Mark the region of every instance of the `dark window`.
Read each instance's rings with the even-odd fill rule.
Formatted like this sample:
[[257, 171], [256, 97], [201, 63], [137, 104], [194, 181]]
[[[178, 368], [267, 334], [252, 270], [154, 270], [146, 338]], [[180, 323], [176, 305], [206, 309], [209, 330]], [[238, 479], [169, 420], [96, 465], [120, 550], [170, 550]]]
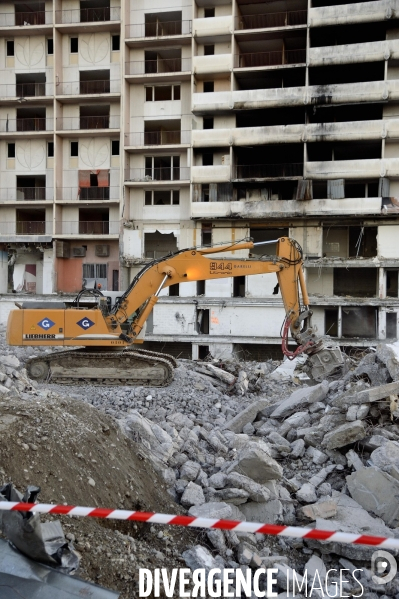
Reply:
[[70, 153], [71, 157], [76, 157], [80, 154], [78, 154], [79, 149], [79, 145], [77, 141], [75, 141], [70, 143]]
[[175, 85], [173, 89], [173, 99], [176, 100], [180, 100], [180, 85]]
[[198, 282], [197, 280], [196, 291], [196, 296], [205, 295], [205, 280], [199, 280]]
[[118, 35], [113, 35], [112, 38], [112, 51], [119, 51], [120, 49], [120, 36]]
[[146, 97], [146, 101], [152, 101], [153, 97], [153, 88], [151, 87], [146, 87], [145, 90]]
[[98, 187], [98, 175], [94, 173], [91, 173], [90, 176], [90, 187]]
[[325, 334], [334, 337], [338, 337], [338, 308], [325, 309]]
[[213, 165], [213, 157], [214, 159], [213, 153], [205, 153], [203, 154], [203, 158], [202, 160], [203, 166], [209, 166]]
[[202, 223], [201, 237], [202, 237], [201, 241], [201, 245], [204, 246], [211, 245], [212, 243], [212, 226], [209, 224]]
[[389, 339], [396, 339], [397, 337], [397, 313], [395, 312], [387, 312], [386, 315], [386, 337]]
[[48, 157], [53, 157], [54, 155], [54, 142], [48, 142], [47, 149], [47, 153]]
[[118, 156], [120, 153], [120, 144], [119, 140], [112, 140], [111, 143], [111, 154], [114, 156]]
[[212, 117], [204, 117], [203, 120], [203, 129], [213, 129], [214, 127], [214, 118]]
[[204, 93], [214, 92], [214, 82], [212, 81], [204, 81], [203, 85], [203, 89]]
[[8, 143], [7, 146], [8, 152], [7, 156], [9, 157], [7, 158], [15, 158], [15, 143]]
[[47, 54], [49, 55], [53, 55], [53, 38], [48, 38], [47, 41]]
[[6, 43], [6, 52], [7, 56], [14, 56], [14, 40], [7, 40]]
[[74, 37], [75, 38], [70, 38], [70, 52], [73, 53], [77, 53], [78, 51], [78, 38]]
[[233, 297], [245, 297], [245, 276], [241, 276], [237, 277], [233, 277]]
[[398, 270], [387, 270], [386, 273], [386, 296], [389, 297], [393, 297], [397, 298], [398, 296]]
[[204, 11], [204, 17], [207, 18], [211, 18], [215, 17], [215, 8], [213, 7], [211, 8], [205, 8]]
[[204, 202], [209, 202], [210, 198], [210, 191], [209, 184], [203, 184], [202, 187], [202, 197], [201, 201]]
[[205, 56], [210, 55], [214, 55], [215, 53], [215, 46], [213, 45], [205, 45], [204, 48], [204, 54]]
[[152, 205], [152, 192], [150, 191], [145, 191], [145, 205]]
[[172, 204], [174, 205], [178, 205], [179, 203], [179, 190], [173, 190], [172, 193]]
[[197, 332], [200, 334], [209, 334], [209, 309], [197, 309]]
[[169, 296], [179, 296], [179, 284], [177, 283], [178, 284], [170, 285], [169, 288]]
[[155, 86], [154, 89], [154, 101], [167, 101], [172, 99], [172, 86]]

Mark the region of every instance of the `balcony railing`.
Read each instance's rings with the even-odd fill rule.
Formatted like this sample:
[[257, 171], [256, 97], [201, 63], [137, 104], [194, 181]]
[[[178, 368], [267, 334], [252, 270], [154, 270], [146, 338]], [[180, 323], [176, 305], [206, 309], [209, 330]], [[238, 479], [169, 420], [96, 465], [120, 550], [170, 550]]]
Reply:
[[303, 163], [286, 163], [282, 164], [264, 164], [242, 165], [236, 165], [234, 168], [234, 179], [251, 179], [274, 178], [299, 177], [303, 175]]
[[0, 119], [0, 132], [8, 132], [41, 131], [49, 131], [53, 129], [53, 118], [40, 118], [32, 117], [32, 118], [4, 119]]
[[118, 186], [106, 187], [84, 187], [79, 189], [76, 185], [75, 187], [64, 187], [57, 190], [57, 201], [97, 201], [118, 200], [120, 196], [120, 190]]
[[60, 10], [56, 11], [56, 24], [64, 24], [89, 22], [120, 21], [121, 11], [120, 7], [99, 7], [97, 8], [88, 8], [74, 9]]
[[31, 187], [20, 186], [12, 188], [1, 188], [0, 195], [0, 201], [40, 201], [51, 200], [53, 196], [53, 189], [44, 187]]
[[288, 64], [306, 63], [306, 49], [296, 49], [294, 50], [283, 50], [267, 52], [249, 53], [235, 55], [235, 68], [247, 68], [267, 66], [272, 66]]
[[275, 13], [246, 15], [236, 17], [236, 29], [242, 30], [245, 29], [253, 29], [268, 28], [283, 27], [301, 25], [307, 25], [307, 10], [301, 10], [299, 11], [288, 11]]
[[95, 80], [93, 81], [85, 81], [61, 82], [56, 87], [56, 93], [59, 95], [69, 95], [92, 94], [119, 93], [120, 91], [120, 80]]
[[190, 139], [191, 131], [172, 131], [164, 130], [162, 131], [140, 132], [125, 134], [125, 145], [132, 146], [168, 145], [190, 144]]
[[181, 20], [179, 21], [174, 21], [139, 24], [126, 25], [126, 38], [163, 37], [185, 35], [190, 35], [192, 32], [192, 20]]
[[60, 117], [56, 119], [57, 131], [88, 129], [119, 129], [120, 123], [120, 115], [105, 115], [103, 116], [91, 116], [69, 117]]
[[126, 74], [129, 75], [154, 74], [161, 74], [177, 72], [186, 72], [191, 70], [191, 58], [174, 58], [162, 59], [160, 58], [156, 60], [137, 61], [127, 62], [126, 65]]
[[164, 167], [156, 168], [158, 167], [150, 169], [142, 169], [138, 168], [126, 169], [125, 174], [125, 180], [135, 182], [167, 181], [189, 180], [190, 176], [190, 167]]
[[16, 221], [16, 235], [42, 235], [46, 234], [46, 221]]
[[0, 27], [27, 26], [37, 25], [52, 24], [52, 11], [25, 11], [27, 12], [7, 13], [0, 13]]
[[119, 232], [119, 221], [56, 221], [56, 234], [61, 235], [117, 235]]

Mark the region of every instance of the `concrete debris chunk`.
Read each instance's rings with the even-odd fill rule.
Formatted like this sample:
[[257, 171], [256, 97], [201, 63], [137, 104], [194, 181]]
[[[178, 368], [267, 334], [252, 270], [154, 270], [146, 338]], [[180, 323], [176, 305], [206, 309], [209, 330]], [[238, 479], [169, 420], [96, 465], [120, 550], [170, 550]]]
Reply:
[[268, 404], [270, 400], [264, 399], [266, 400], [260, 400], [253, 403], [243, 410], [227, 423], [226, 429], [231, 431], [235, 433], [241, 433], [245, 425], [254, 421], [261, 410], [263, 410]]
[[293, 441], [291, 445], [292, 450], [290, 456], [291, 457], [295, 459], [296, 458], [303, 456], [305, 452], [305, 443], [303, 439], [298, 439], [294, 441]]
[[215, 492], [213, 495], [214, 498], [219, 499], [227, 503], [231, 503], [235, 505], [239, 505], [245, 503], [249, 497], [249, 493], [243, 489], [231, 488], [225, 488]]
[[317, 575], [317, 581], [321, 581], [323, 584], [326, 578], [327, 569], [322, 559], [315, 555], [313, 555], [308, 561], [305, 566], [304, 571], [306, 572], [308, 577], [308, 581], [312, 581]]
[[241, 450], [237, 457], [237, 463], [232, 470], [244, 475], [261, 484], [271, 480], [278, 480], [282, 478], [283, 470], [281, 466], [261, 448], [251, 444], [250, 446]]
[[328, 392], [328, 385], [327, 381], [324, 381], [316, 386], [297, 389], [290, 397], [280, 403], [276, 409], [272, 412], [271, 417], [274, 418], [283, 418], [290, 415], [300, 407], [323, 400], [326, 396]]
[[377, 467], [386, 472], [390, 472], [391, 467], [399, 464], [399, 443], [395, 441], [387, 441], [385, 444], [378, 448], [373, 451], [370, 456], [370, 459], [373, 465]]
[[302, 518], [311, 520], [315, 520], [319, 518], [327, 519], [335, 517], [337, 514], [337, 502], [333, 499], [328, 499], [312, 504], [301, 507], [298, 511], [298, 515]]
[[201, 487], [193, 482], [189, 482], [182, 495], [181, 500], [182, 505], [188, 508], [194, 505], [201, 505], [205, 503], [205, 499], [203, 491]]
[[207, 530], [207, 536], [209, 540], [213, 546], [221, 555], [225, 555], [227, 548], [226, 544], [225, 537], [222, 530], [216, 529]]
[[223, 382], [228, 385], [233, 385], [236, 381], [236, 377], [232, 374], [207, 362], [204, 362], [203, 365], [204, 368], [209, 371], [210, 374]]
[[398, 394], [399, 390], [399, 380], [391, 383], [368, 389], [361, 390], [350, 395], [346, 392], [333, 400], [333, 405], [339, 407], [344, 407], [353, 404], [361, 404], [372, 403], [388, 397], [393, 394]]
[[205, 503], [199, 506], [194, 506], [189, 509], [189, 515], [197, 517], [212, 518], [216, 519], [245, 520], [244, 514], [234, 505], [223, 502], [208, 502], [210, 503]]
[[346, 455], [347, 461], [349, 466], [353, 467], [355, 470], [359, 470], [365, 467], [362, 461], [355, 451], [353, 450], [349, 450], [349, 451]]
[[368, 468], [364, 468], [357, 471], [346, 477], [348, 489], [353, 499], [359, 503], [364, 509], [379, 516], [386, 524], [392, 528], [399, 527], [399, 481], [388, 474], [373, 466]]
[[222, 472], [219, 472], [214, 474], [209, 477], [208, 482], [209, 486], [210, 486], [216, 489], [221, 489], [225, 487], [227, 483], [227, 478], [226, 474]]
[[317, 497], [315, 487], [308, 483], [304, 483], [301, 488], [297, 491], [296, 496], [299, 501], [306, 503], [313, 503], [317, 501]]
[[180, 477], [181, 479], [185, 479], [189, 481], [194, 481], [197, 477], [199, 473], [200, 468], [199, 464], [191, 460], [187, 460], [182, 466], [180, 470]]
[[226, 484], [247, 491], [251, 500], [257, 502], [264, 502], [269, 500], [270, 496], [270, 491], [266, 487], [259, 484], [254, 481], [250, 478], [236, 472], [232, 472], [226, 476]]
[[208, 574], [210, 570], [218, 567], [217, 562], [210, 552], [204, 547], [200, 545], [197, 545], [182, 553], [182, 556], [188, 567], [193, 571], [197, 569], [205, 569], [206, 573]]
[[272, 524], [281, 523], [283, 518], [283, 507], [282, 502], [278, 499], [274, 499], [264, 503], [248, 502], [240, 506], [240, 510], [245, 514], [246, 520], [251, 522], [272, 523]]
[[322, 442], [323, 447], [330, 449], [334, 449], [342, 447], [360, 440], [364, 438], [366, 434], [365, 427], [363, 421], [357, 420], [357, 421], [345, 423], [325, 435]]
[[377, 348], [376, 356], [381, 362], [385, 364], [391, 377], [395, 381], [399, 381], [399, 343], [397, 340], [395, 343], [389, 344], [379, 344]]

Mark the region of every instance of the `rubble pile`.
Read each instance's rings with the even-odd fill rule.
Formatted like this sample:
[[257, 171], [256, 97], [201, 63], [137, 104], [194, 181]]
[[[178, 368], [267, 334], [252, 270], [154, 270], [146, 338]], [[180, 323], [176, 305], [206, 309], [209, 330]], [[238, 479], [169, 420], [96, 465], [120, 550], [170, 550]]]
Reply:
[[[359, 359], [351, 358], [348, 372], [340, 377], [316, 384], [305, 376], [290, 373], [275, 362], [193, 362], [180, 359], [173, 384], [165, 388], [32, 385], [22, 369], [4, 372], [4, 356], [0, 357], [0, 371], [11, 380], [0, 399], [13, 395], [24, 401], [51, 391], [87, 402], [114, 417], [125, 436], [135, 443], [161, 476], [177, 509], [194, 516], [240, 520], [399, 538], [399, 343], [368, 350]], [[287, 584], [293, 570], [307, 576], [308, 591], [316, 571], [324, 577], [329, 569], [363, 570], [357, 576], [364, 588], [363, 598], [374, 599], [399, 598], [399, 581], [396, 577], [386, 585], [372, 581], [371, 560], [374, 547], [297, 539], [271, 537], [231, 531], [198, 531], [197, 540], [180, 553], [181, 564], [192, 568], [232, 568], [241, 570], [277, 567], [280, 598], [288, 597]], [[145, 542], [166, 542], [169, 528], [151, 525]], [[348, 576], [341, 589], [342, 596], [360, 595], [360, 587]], [[338, 579], [330, 574], [327, 589], [333, 597]], [[159, 563], [152, 562], [154, 567], [164, 567], [165, 552], [158, 551]], [[23, 349], [13, 353], [23, 360]], [[306, 596], [303, 588], [295, 597]], [[312, 596], [323, 597], [315, 591]]]

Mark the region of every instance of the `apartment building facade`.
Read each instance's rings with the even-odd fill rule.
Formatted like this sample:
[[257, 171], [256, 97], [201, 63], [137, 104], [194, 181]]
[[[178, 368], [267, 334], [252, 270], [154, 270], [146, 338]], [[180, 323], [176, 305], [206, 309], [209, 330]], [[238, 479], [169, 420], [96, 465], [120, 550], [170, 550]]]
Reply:
[[[60, 0], [53, 2], [3, 2], [0, 6], [0, 294], [14, 289], [37, 293], [72, 293], [95, 282], [114, 292], [125, 288], [146, 262], [177, 249], [251, 237], [258, 241], [290, 235], [303, 246], [306, 279], [318, 332], [337, 337], [344, 346], [362, 346], [397, 337], [399, 274], [398, 220], [399, 210], [399, 1], [277, 0], [177, 0], [166, 4], [156, 0]], [[164, 291], [147, 326], [147, 344], [186, 356], [225, 355], [242, 348], [255, 357], [266, 356], [278, 344], [284, 311], [273, 274], [176, 285]], [[248, 252], [236, 251], [235, 257], [248, 257]]]

